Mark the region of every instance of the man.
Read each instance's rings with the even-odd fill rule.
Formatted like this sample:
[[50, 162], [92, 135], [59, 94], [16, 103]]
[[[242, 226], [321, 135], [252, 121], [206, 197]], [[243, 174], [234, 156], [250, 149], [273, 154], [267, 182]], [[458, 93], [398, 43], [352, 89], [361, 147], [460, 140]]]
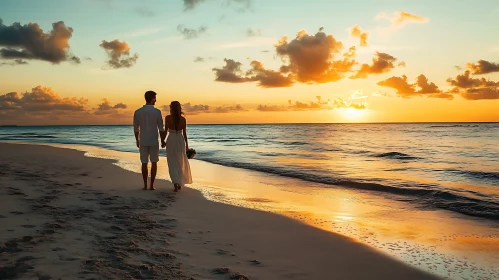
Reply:
[[157, 164], [159, 157], [158, 130], [160, 135], [162, 147], [166, 146], [165, 140], [166, 134], [163, 124], [163, 121], [161, 111], [154, 107], [156, 100], [156, 93], [153, 91], [147, 91], [144, 96], [146, 103], [143, 107], [136, 110], [134, 114], [133, 124], [136, 144], [140, 152], [140, 159], [142, 163], [142, 173], [144, 185], [144, 190], [147, 190], [148, 166], [149, 159], [152, 165], [151, 170], [150, 190], [155, 190], [154, 183], [157, 171]]

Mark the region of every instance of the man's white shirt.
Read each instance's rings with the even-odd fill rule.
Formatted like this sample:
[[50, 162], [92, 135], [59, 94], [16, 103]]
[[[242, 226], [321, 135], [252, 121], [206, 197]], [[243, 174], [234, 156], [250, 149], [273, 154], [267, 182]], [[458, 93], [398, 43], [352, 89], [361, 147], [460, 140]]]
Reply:
[[161, 111], [152, 105], [144, 105], [143, 107], [136, 110], [134, 114], [133, 124], [135, 132], [139, 132], [139, 138], [141, 146], [159, 146], [158, 138], [159, 134], [158, 131], [164, 131], [164, 126]]

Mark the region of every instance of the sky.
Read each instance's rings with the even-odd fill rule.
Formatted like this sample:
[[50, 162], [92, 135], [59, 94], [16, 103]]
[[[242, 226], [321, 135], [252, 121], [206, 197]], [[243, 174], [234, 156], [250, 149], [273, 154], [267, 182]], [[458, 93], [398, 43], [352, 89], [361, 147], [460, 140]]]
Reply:
[[470, 1], [459, 0], [419, 1], [384, 0], [327, 1], [263, 0], [60, 0], [44, 1], [19, 0], [0, 0], [0, 125], [111, 124], [131, 124], [134, 110], [144, 105], [144, 91], [153, 90], [158, 93], [156, 106], [167, 116], [170, 101], [179, 100], [189, 123], [323, 123], [368, 122], [499, 122], [499, 2], [492, 0]]

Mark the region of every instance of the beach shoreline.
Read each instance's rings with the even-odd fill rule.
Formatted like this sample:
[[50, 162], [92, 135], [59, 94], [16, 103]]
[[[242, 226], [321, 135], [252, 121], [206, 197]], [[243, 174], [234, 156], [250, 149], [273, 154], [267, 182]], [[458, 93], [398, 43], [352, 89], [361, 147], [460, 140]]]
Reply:
[[[139, 187], [140, 179], [137, 174], [121, 169], [113, 161], [83, 156], [83, 152], [37, 145], [21, 145], [0, 143], [2, 162], [2, 222], [5, 226], [1, 234], [2, 246], [2, 273], [13, 278], [31, 276], [61, 278], [80, 276], [85, 279], [114, 275], [177, 279], [227, 279], [230, 273], [238, 272], [252, 279], [322, 279], [367, 279], [375, 275], [381, 279], [436, 279], [436, 277], [404, 264], [349, 238], [323, 231], [278, 215], [207, 201], [197, 190], [187, 189], [176, 196], [171, 191], [171, 184], [163, 180], [157, 181], [158, 191], [141, 191]], [[212, 272], [216, 268], [223, 268], [218, 275]]]

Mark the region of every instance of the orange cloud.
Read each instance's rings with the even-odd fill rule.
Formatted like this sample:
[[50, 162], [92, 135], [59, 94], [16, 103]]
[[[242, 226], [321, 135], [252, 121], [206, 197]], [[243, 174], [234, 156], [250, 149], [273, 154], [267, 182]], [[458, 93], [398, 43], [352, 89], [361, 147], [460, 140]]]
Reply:
[[438, 86], [432, 82], [429, 82], [427, 78], [422, 74], [418, 76], [418, 77], [416, 82], [411, 84], [407, 82], [407, 78], [405, 75], [401, 77], [392, 77], [377, 83], [380, 86], [393, 88], [397, 90], [397, 95], [398, 95], [404, 98], [408, 98], [416, 96], [425, 96], [435, 98], [453, 99], [453, 95], [450, 93], [444, 92], [438, 88]]
[[97, 115], [106, 115], [119, 113], [121, 109], [126, 109], [127, 107], [127, 105], [123, 103], [119, 103], [115, 105], [111, 105], [107, 99], [105, 97], [102, 101], [102, 103], [97, 106], [99, 107], [96, 108], [94, 113]]
[[4, 25], [0, 17], [0, 46], [5, 47], [0, 49], [0, 57], [7, 59], [31, 59], [47, 61], [54, 64], [58, 64], [63, 61], [70, 61], [76, 63], [80, 63], [80, 59], [70, 53], [69, 39], [72, 37], [73, 31], [72, 27], [67, 27], [63, 21], [56, 22], [52, 24], [52, 31], [45, 33], [37, 23], [30, 23], [22, 26], [20, 23], [15, 23], [10, 26]]
[[99, 46], [103, 48], [107, 53], [109, 57], [109, 61], [107, 63], [110, 67], [115, 69], [122, 68], [128, 68], [133, 66], [136, 62], [138, 58], [138, 54], [136, 53], [132, 56], [130, 56], [130, 48], [127, 42], [121, 42], [117, 39], [109, 42], [104, 39]]
[[286, 111], [290, 110], [288, 108], [284, 106], [270, 105], [263, 105], [259, 104], [257, 108], [258, 111], [267, 112], [275, 112]]
[[351, 28], [351, 35], [352, 37], [356, 37], [360, 39], [360, 46], [366, 46], [368, 45], [367, 40], [369, 34], [367, 32], [363, 32], [359, 26], [360, 25], [355, 25], [355, 26]]
[[75, 119], [85, 117], [90, 115], [86, 107], [88, 100], [83, 98], [63, 98], [50, 88], [42, 86], [38, 86], [31, 89], [31, 91], [23, 93], [11, 92], [6, 94], [0, 95], [0, 116], [2, 121], [17, 122], [24, 122], [29, 118], [30, 122], [37, 120], [48, 121], [60, 119], [63, 117], [67, 119]]
[[[246, 111], [242, 106], [238, 104], [233, 106], [222, 106], [214, 107], [209, 105], [197, 104], [191, 104], [190, 102], [183, 104], [182, 103], [182, 108], [185, 113], [189, 115], [196, 115], [206, 113], [224, 113], [239, 112]], [[168, 111], [170, 110], [169, 105], [165, 105], [161, 107], [164, 111]]]
[[385, 28], [381, 28], [378, 30], [382, 33], [388, 34], [395, 31], [400, 29], [408, 23], [412, 22], [413, 23], [424, 23], [428, 22], [428, 19], [424, 17], [416, 15], [406, 12], [394, 12], [392, 16], [389, 16], [383, 12], [376, 15], [375, 19], [385, 19], [391, 22], [390, 26]]
[[465, 67], [472, 71], [470, 72], [473, 74], [486, 74], [495, 72], [499, 72], [499, 63], [494, 63], [484, 60], [480, 60], [476, 63], [467, 63]]
[[477, 79], [479, 78], [472, 78], [470, 74], [472, 73], [469, 71], [465, 71], [463, 74], [457, 75], [455, 79], [450, 79], [452, 78], [447, 79], [447, 82], [453, 86], [461, 88], [465, 88], [486, 87], [499, 86], [499, 82], [497, 82], [491, 81], [484, 78]]
[[[446, 81], [451, 85], [455, 87], [452, 90], [453, 93], [458, 93], [464, 98], [468, 100], [495, 99], [499, 99], [499, 82], [488, 80], [484, 78], [471, 78], [471, 71], [467, 70], [462, 75], [457, 75], [455, 79], [450, 78]], [[489, 66], [487, 66], [479, 61], [479, 63], [467, 67], [469, 68], [473, 68], [473, 71], [482, 73], [490, 73], [492, 68]]]
[[346, 100], [339, 98], [333, 101], [329, 100], [323, 100], [321, 96], [316, 96], [317, 101], [308, 103], [297, 101], [294, 102], [291, 100], [288, 101], [288, 106], [266, 105], [262, 105], [260, 104], [257, 108], [258, 111], [267, 112], [297, 111], [308, 111], [325, 110], [329, 110], [347, 108], [352, 108], [361, 110], [363, 109], [367, 109], [367, 102], [354, 102], [350, 100]]
[[393, 20], [395, 24], [400, 25], [401, 25], [407, 22], [412, 22], [423, 23], [428, 22], [428, 19], [421, 16], [416, 15], [405, 12], [398, 12]]
[[286, 76], [279, 72], [273, 70], [265, 69], [262, 63], [257, 61], [252, 61], [251, 63], [252, 69], [247, 72], [247, 75], [251, 75], [251, 78], [248, 78], [252, 81], [257, 81], [259, 86], [268, 88], [275, 87], [288, 87], [293, 85], [294, 81], [292, 75], [288, 75]]
[[375, 56], [372, 60], [372, 65], [363, 64], [360, 69], [355, 75], [350, 77], [352, 79], [367, 78], [369, 74], [380, 74], [388, 72], [395, 67], [394, 63], [398, 60], [396, 58], [388, 54], [384, 53], [376, 52]]
[[336, 98], [338, 99], [334, 100], [334, 108], [340, 109], [342, 108], [346, 109], [347, 108], [351, 108], [360, 110], [367, 109], [368, 103], [366, 102], [361, 102], [361, 103], [349, 101], [350, 100], [345, 100], [341, 98]]
[[348, 59], [334, 60], [340, 54], [343, 47], [342, 42], [338, 41], [331, 35], [326, 35], [322, 30], [313, 35], [308, 35], [306, 31], [302, 30], [298, 34], [295, 39], [288, 42], [288, 37], [282, 37], [275, 46], [277, 54], [282, 58], [288, 60], [289, 64], [285, 66], [296, 76], [296, 81], [304, 83], [324, 83], [336, 81], [342, 79], [345, 73], [353, 66], [354, 62]]
[[468, 100], [473, 100], [494, 99], [499, 99], [499, 88], [497, 87], [491, 88], [493, 87], [488, 87], [490, 88], [474, 88], [468, 89], [464, 92], [460, 93], [462, 97]]
[[351, 72], [352, 66], [356, 64], [355, 57], [355, 47], [351, 47], [347, 52], [342, 54], [343, 44], [335, 39], [332, 35], [327, 35], [321, 30], [314, 35], [310, 35], [302, 29], [295, 38], [289, 42], [287, 37], [282, 37], [275, 46], [276, 54], [288, 63], [282, 65], [278, 70], [265, 69], [260, 61], [251, 61], [251, 70], [243, 72], [241, 68], [242, 64], [231, 59], [224, 59], [226, 65], [220, 68], [213, 68], [216, 77], [215, 81], [234, 83], [251, 82], [257, 82], [260, 87], [287, 87], [292, 85], [297, 82], [310, 84], [334, 82], [344, 78], [346, 73]]

